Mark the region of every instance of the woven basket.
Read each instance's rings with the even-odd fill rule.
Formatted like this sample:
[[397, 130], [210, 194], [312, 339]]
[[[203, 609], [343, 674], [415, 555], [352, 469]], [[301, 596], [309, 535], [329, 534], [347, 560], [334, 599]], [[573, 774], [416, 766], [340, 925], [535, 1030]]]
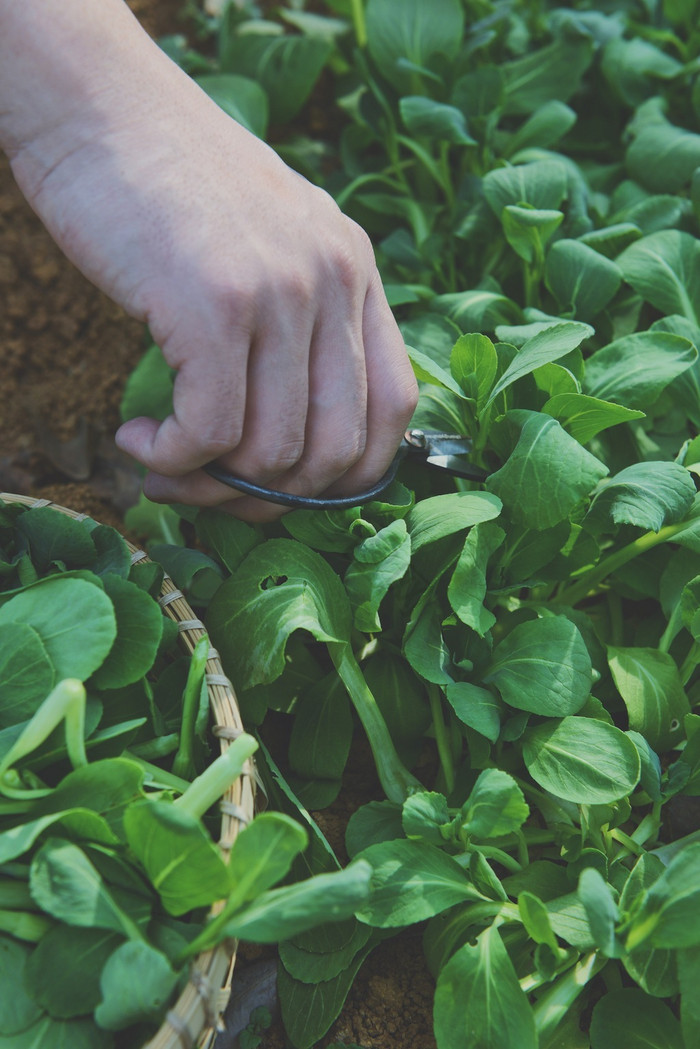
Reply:
[[[188, 983], [156, 1034], [142, 1049], [206, 1049], [210, 1049], [221, 1026], [221, 1018], [229, 997], [235, 958], [235, 944], [230, 942], [198, 956], [192, 967]], [[218, 653], [211, 647], [205, 669], [209, 698], [214, 721], [213, 732], [219, 738], [222, 751], [244, 730], [231, 683], [223, 672]], [[254, 782], [252, 761], [221, 801], [222, 820], [219, 847], [226, 861], [240, 829], [252, 819], [254, 804]], [[191, 653], [200, 637], [205, 633], [204, 627], [171, 579], [166, 574], [158, 601], [165, 614], [178, 624], [180, 645], [186, 653]], [[88, 515], [76, 512], [46, 500], [0, 492], [0, 499], [36, 508], [47, 506], [77, 520], [85, 519]], [[149, 560], [146, 554], [129, 543], [133, 564]], [[211, 914], [216, 914], [221, 905], [215, 905]]]

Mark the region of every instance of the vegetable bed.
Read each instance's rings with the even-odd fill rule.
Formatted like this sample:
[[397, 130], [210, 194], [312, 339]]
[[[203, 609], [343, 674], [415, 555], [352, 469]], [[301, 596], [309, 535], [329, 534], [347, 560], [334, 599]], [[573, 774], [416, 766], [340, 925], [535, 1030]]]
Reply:
[[[700, 336], [700, 90], [696, 3], [575, 5], [405, 0], [338, 1], [311, 11], [292, 3], [265, 21], [253, 5], [199, 17], [199, 28], [214, 44], [171, 38], [163, 44], [233, 114], [264, 136], [307, 175], [322, 182], [370, 233], [423, 390], [415, 425], [469, 434], [486, 483], [453, 483], [408, 466], [383, 499], [349, 512], [292, 514], [262, 530], [214, 514], [141, 505], [129, 520], [152, 532], [152, 553], [167, 567], [203, 618], [238, 692], [245, 722], [271, 744], [258, 763], [270, 804], [308, 827], [312, 844], [294, 870], [329, 871], [338, 863], [306, 812], [337, 806], [354, 733], [365, 732], [385, 796], [358, 809], [347, 824], [346, 853], [371, 864], [371, 889], [351, 920], [288, 938], [280, 944], [278, 986], [287, 1040], [298, 1049], [330, 1044], [326, 1033], [367, 955], [398, 930], [417, 926], [435, 982], [434, 1029], [438, 1049], [642, 1046], [690, 1049], [698, 1044], [699, 747], [700, 567], [698, 340]], [[131, 380], [123, 403], [125, 415], [167, 411], [169, 373], [153, 348]], [[289, 746], [272, 748], [271, 722], [285, 721]]]

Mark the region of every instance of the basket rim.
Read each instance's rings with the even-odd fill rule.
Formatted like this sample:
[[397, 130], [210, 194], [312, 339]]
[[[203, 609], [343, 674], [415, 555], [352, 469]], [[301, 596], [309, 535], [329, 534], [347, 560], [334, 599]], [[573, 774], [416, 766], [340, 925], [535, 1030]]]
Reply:
[[[229, 998], [236, 952], [235, 942], [230, 941], [197, 956], [191, 968], [188, 982], [156, 1033], [141, 1049], [191, 1049], [196, 1044], [199, 1049], [209, 1049], [221, 1025], [221, 1018]], [[219, 739], [222, 753], [244, 730], [234, 689], [223, 669], [218, 651], [210, 646], [204, 671], [214, 723], [211, 729]], [[249, 759], [240, 778], [228, 789], [221, 802], [221, 835], [217, 846], [226, 862], [239, 831], [253, 819], [255, 796], [254, 762]], [[172, 579], [165, 573], [158, 602], [163, 612], [178, 625], [180, 647], [191, 654], [198, 640], [208, 632]], [[0, 491], [0, 500], [7, 503], [19, 503], [31, 509], [49, 508], [77, 520], [96, 520], [89, 514], [77, 511], [50, 500]], [[130, 551], [132, 564], [152, 562], [147, 553], [122, 536]], [[211, 913], [216, 914], [222, 904], [215, 904]]]

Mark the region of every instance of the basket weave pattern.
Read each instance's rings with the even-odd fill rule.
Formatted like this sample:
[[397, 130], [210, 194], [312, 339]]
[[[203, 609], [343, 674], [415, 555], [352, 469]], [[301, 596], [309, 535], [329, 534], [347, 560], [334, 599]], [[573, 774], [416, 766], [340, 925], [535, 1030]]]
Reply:
[[[142, 1049], [191, 1049], [195, 1045], [200, 1049], [210, 1049], [221, 1024], [221, 1018], [229, 997], [235, 956], [235, 944], [231, 942], [199, 955], [193, 964], [187, 985], [169, 1012], [162, 1026]], [[222, 752], [242, 733], [243, 728], [233, 687], [223, 671], [218, 652], [212, 647], [209, 651], [205, 674], [213, 720], [213, 732], [219, 739]], [[220, 804], [222, 817], [219, 847], [226, 861], [240, 829], [252, 820], [254, 808], [254, 771], [250, 759], [241, 778], [228, 789]], [[158, 600], [163, 612], [178, 625], [180, 646], [189, 654], [206, 631], [181, 592], [166, 573]], [[89, 516], [45, 500], [0, 492], [0, 499], [9, 503], [19, 503], [33, 508], [48, 507], [81, 521]], [[147, 554], [128, 543], [133, 564], [149, 560]], [[211, 913], [216, 914], [219, 907], [215, 905]]]

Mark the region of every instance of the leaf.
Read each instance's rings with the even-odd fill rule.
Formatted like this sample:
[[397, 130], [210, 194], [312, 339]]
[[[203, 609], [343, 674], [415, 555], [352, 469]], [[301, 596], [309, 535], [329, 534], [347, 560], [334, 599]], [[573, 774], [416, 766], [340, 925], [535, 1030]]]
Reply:
[[178, 975], [172, 968], [165, 955], [145, 942], [127, 942], [116, 949], [105, 964], [100, 980], [102, 999], [95, 1010], [95, 1020], [105, 1030], [121, 1030], [143, 1020], [159, 1020], [178, 982]]
[[522, 316], [521, 308], [514, 302], [499, 292], [484, 288], [455, 293], [448, 293], [436, 296], [432, 301], [431, 308], [441, 313], [445, 313], [464, 331], [492, 330], [500, 323], [518, 323]]
[[122, 421], [144, 416], [161, 421], [173, 413], [173, 390], [175, 371], [166, 362], [158, 345], [152, 345], [143, 356], [127, 380], [120, 406], [120, 412]]
[[37, 631], [27, 624], [10, 622], [5, 624], [0, 634], [0, 680], [2, 684], [2, 702], [0, 706], [0, 728], [28, 720], [36, 711], [56, 683], [56, 675], [53, 665]]
[[573, 109], [557, 99], [552, 99], [536, 109], [532, 114], [511, 136], [508, 142], [507, 155], [511, 156], [520, 151], [533, 147], [546, 148], [554, 144], [568, 132], [576, 122], [578, 116]]
[[612, 402], [578, 393], [561, 393], [553, 395], [544, 405], [541, 411], [556, 418], [572, 437], [584, 446], [605, 429], [644, 417], [644, 413], [630, 409]]
[[437, 792], [421, 791], [407, 798], [403, 805], [401, 819], [404, 835], [410, 840], [424, 841], [439, 847], [443, 846], [450, 836], [452, 821], [445, 796]]
[[665, 869], [648, 889], [640, 905], [634, 909], [632, 922], [626, 929], [628, 950], [642, 943], [664, 948], [677, 948], [694, 947], [700, 945], [700, 924], [698, 920], [698, 897], [700, 893], [700, 842], [687, 845], [682, 844]]
[[227, 114], [254, 134], [261, 138], [265, 138], [268, 116], [268, 99], [264, 88], [253, 78], [229, 74], [211, 74], [201, 75], [195, 78], [197, 83]]
[[629, 105], [635, 107], [659, 90], [658, 80], [669, 80], [679, 75], [683, 68], [680, 62], [650, 42], [639, 37], [629, 40], [618, 38], [609, 41], [603, 51], [602, 68], [604, 75], [619, 96]]
[[410, 87], [416, 76], [403, 70], [398, 61], [405, 58], [415, 66], [431, 68], [431, 60], [454, 57], [459, 49], [464, 27], [464, 13], [458, 0], [434, 0], [429, 9], [419, 0], [403, 0], [399, 18], [394, 0], [368, 0], [365, 13], [369, 51], [374, 62], [381, 71], [384, 78], [400, 91]]
[[[352, 918], [346, 921], [318, 927], [290, 940], [279, 943], [279, 957], [287, 973], [296, 980], [306, 983], [326, 982], [333, 979], [349, 966], [356, 956], [365, 946], [372, 935], [371, 929]], [[330, 947], [328, 940], [343, 931], [345, 925], [347, 934], [342, 943], [334, 943]]]
[[56, 673], [56, 679], [75, 678], [84, 681], [101, 665], [112, 647], [117, 633], [116, 622], [112, 602], [100, 586], [77, 578], [63, 578], [59, 576], [47, 578], [12, 598], [0, 607], [0, 632], [9, 624], [23, 623], [32, 627], [39, 636]]
[[538, 413], [518, 410], [509, 412], [505, 419], [519, 435], [514, 449], [504, 466], [487, 479], [486, 486], [503, 501], [516, 523], [539, 530], [551, 527], [566, 519], [607, 473], [607, 468], [597, 459], [580, 446], [558, 423], [549, 416]]
[[500, 500], [494, 496], [483, 492], [459, 492], [446, 495], [434, 496], [423, 500], [411, 509], [406, 519], [413, 554], [426, 545], [480, 523], [491, 520], [499, 515], [501, 508]]
[[595, 495], [586, 518], [586, 523], [593, 527], [598, 526], [604, 531], [610, 519], [617, 525], [626, 524], [657, 532], [665, 525], [677, 523], [685, 518], [693, 503], [696, 491], [691, 475], [685, 467], [669, 462], [648, 462], [633, 464], [611, 478], [602, 481]]
[[606, 307], [616, 294], [622, 281], [622, 274], [618, 265], [582, 242], [575, 240], [562, 239], [553, 244], [547, 255], [545, 283], [556, 299], [562, 311], [582, 321], [591, 321]]
[[696, 325], [700, 327], [700, 243], [691, 234], [676, 230], [664, 230], [645, 237], [631, 245], [618, 257], [617, 262], [626, 281], [646, 300], [665, 314], [680, 314]]
[[93, 676], [93, 683], [99, 688], [118, 688], [138, 681], [151, 669], [157, 656], [163, 633], [163, 615], [159, 605], [149, 595], [134, 584], [110, 573], [103, 580], [106, 593], [113, 605], [117, 623], [117, 636], [107, 657]]
[[523, 56], [504, 63], [501, 67], [506, 79], [506, 113], [530, 114], [553, 99], [565, 103], [577, 90], [582, 76], [592, 60], [594, 47], [591, 36], [573, 32], [543, 48], [531, 51]]
[[479, 935], [475, 944], [467, 943], [456, 952], [443, 968], [438, 978], [434, 1002], [434, 1028], [439, 1049], [463, 1049], [467, 1045], [473, 1049], [536, 1049], [538, 1043], [534, 1016], [497, 928], [490, 926]]
[[529, 808], [520, 789], [514, 779], [507, 773], [498, 769], [487, 769], [480, 773], [468, 798], [461, 810], [462, 828], [468, 835], [482, 838], [499, 837], [517, 832], [529, 816]]
[[382, 629], [378, 613], [379, 606], [392, 584], [404, 576], [409, 567], [411, 555], [411, 542], [404, 519], [399, 519], [392, 522], [373, 536], [369, 537], [356, 547], [352, 561], [345, 575], [344, 582], [353, 611], [355, 628], [368, 633], [378, 632]]
[[515, 205], [506, 205], [501, 215], [501, 221], [507, 241], [518, 255], [528, 264], [538, 263], [544, 254], [544, 247], [564, 219], [563, 212], [556, 210], [536, 209], [531, 206]]
[[[32, 996], [25, 982], [25, 972], [33, 953], [29, 946], [7, 936], [0, 935], [0, 985], [1, 1025], [2, 1036], [12, 1036], [24, 1032], [34, 1024], [42, 1014], [41, 1004]], [[0, 1036], [0, 1046], [3, 1040]]]
[[466, 334], [461, 336], [453, 346], [449, 362], [452, 376], [466, 396], [475, 401], [479, 412], [484, 407], [497, 373], [498, 360], [494, 344], [483, 334]]
[[209, 606], [207, 622], [213, 643], [220, 652], [225, 665], [241, 687], [248, 688], [256, 684], [275, 680], [284, 670], [286, 641], [295, 630], [305, 629], [322, 641], [346, 641], [350, 633], [350, 606], [341, 581], [320, 555], [292, 540], [279, 539], [268, 541], [253, 549], [230, 578], [223, 583]]
[[700, 135], [669, 123], [657, 107], [657, 100], [652, 99], [639, 109], [631, 126], [633, 137], [626, 154], [626, 163], [630, 176], [650, 191], [657, 193], [676, 193], [689, 183], [694, 172], [700, 164]]
[[492, 389], [487, 405], [493, 403], [496, 397], [516, 381], [545, 364], [558, 360], [579, 347], [582, 342], [593, 334], [593, 329], [587, 325], [570, 321], [548, 327], [534, 335], [524, 343], [507, 369]]
[[382, 650], [363, 664], [364, 676], [382, 714], [398, 752], [407, 767], [412, 767], [418, 759], [423, 746], [424, 734], [431, 723], [430, 710], [423, 683], [413, 672], [411, 667], [402, 656]]
[[487, 690], [469, 682], [454, 682], [446, 684], [445, 693], [448, 701], [461, 722], [495, 743], [500, 736], [502, 706], [494, 695]]
[[462, 145], [476, 145], [477, 141], [468, 134], [466, 119], [462, 111], [451, 105], [440, 103], [421, 95], [410, 95], [399, 99], [399, 112], [410, 134], [417, 137], [424, 136], [437, 140]]
[[353, 734], [353, 721], [347, 693], [338, 676], [334, 674], [323, 679], [300, 698], [295, 707], [295, 716], [289, 741], [289, 761], [291, 769], [301, 777], [340, 781], [347, 761]]
[[241, 911], [230, 918], [226, 924], [225, 935], [234, 938], [248, 940], [255, 943], [276, 943], [296, 936], [300, 933], [324, 922], [341, 921], [351, 917], [367, 898], [371, 871], [368, 864], [358, 859], [342, 871], [317, 875], [295, 884], [263, 893]]
[[591, 396], [624, 404], [628, 408], [644, 410], [655, 402], [666, 387], [678, 376], [684, 373], [697, 360], [697, 350], [689, 340], [676, 335], [655, 331], [635, 333], [617, 340], [597, 352], [587, 361], [584, 383], [585, 392]]
[[573, 622], [562, 616], [552, 616], [519, 623], [495, 649], [493, 659], [482, 680], [496, 686], [505, 702], [515, 708], [546, 716], [559, 717], [577, 713], [586, 701], [591, 689], [592, 675], [590, 656], [580, 633]]
[[443, 685], [452, 682], [452, 662], [450, 653], [442, 632], [443, 615], [441, 605], [431, 587], [421, 598], [411, 615], [404, 634], [402, 651], [410, 666], [427, 681]]
[[50, 915], [73, 926], [107, 929], [129, 936], [136, 935], [133, 921], [118, 907], [95, 867], [82, 849], [71, 843], [57, 838], [49, 838], [43, 844], [32, 860], [30, 872], [30, 891], [37, 904]]
[[460, 386], [447, 371], [422, 352], [411, 347], [407, 347], [408, 354], [416, 377], [418, 381], [449, 390], [462, 400], [464, 395]]
[[487, 590], [486, 571], [490, 557], [502, 544], [506, 534], [499, 526], [487, 524], [475, 525], [468, 534], [454, 572], [448, 585], [448, 596], [451, 606], [462, 621], [473, 629], [482, 637], [489, 631], [496, 621], [495, 616], [483, 605]]
[[308, 837], [302, 826], [290, 817], [277, 812], [263, 812], [258, 815], [249, 826], [245, 827], [237, 837], [231, 852], [229, 867], [233, 888], [231, 897], [240, 905], [270, 888], [287, 875], [295, 857], [306, 848]]
[[673, 1013], [662, 1001], [650, 997], [637, 988], [624, 988], [609, 992], [595, 1005], [591, 1021], [591, 1049], [618, 1049], [622, 1044], [627, 1049], [684, 1049], [680, 1025]]
[[112, 1037], [95, 1025], [92, 1018], [82, 1018], [70, 1020], [55, 1020], [45, 1014], [39, 1021], [30, 1028], [18, 1035], [0, 1036], [0, 1049], [45, 1049], [49, 1046], [53, 1049], [112, 1049], [114, 1043]]
[[17, 519], [17, 533], [26, 541], [32, 561], [39, 574], [44, 575], [54, 565], [62, 565], [69, 569], [90, 567], [95, 560], [96, 550], [86, 521], [76, 521], [64, 515], [57, 516], [55, 511], [48, 507], [34, 508]]
[[[325, 552], [338, 552], [343, 553], [352, 551], [367, 534], [367, 530], [373, 527], [361, 519], [361, 507], [354, 507], [346, 509], [326, 511], [300, 509], [284, 515], [282, 523], [291, 536], [314, 549]], [[227, 565], [232, 572], [237, 566]]]
[[109, 930], [68, 926], [61, 923], [51, 928], [37, 945], [31, 955], [26, 972], [27, 985], [37, 1002], [54, 1018], [66, 1019], [92, 1013], [100, 1001], [100, 977], [108, 957], [124, 942], [119, 933]]
[[256, 31], [253, 22], [252, 31], [231, 35], [222, 48], [220, 58], [221, 70], [227, 74], [232, 73], [255, 81], [264, 91], [268, 100], [270, 122], [277, 124], [285, 124], [297, 114], [308, 98], [333, 48], [332, 44], [326, 40], [299, 34], [270, 35]]
[[619, 912], [610, 887], [597, 869], [589, 867], [583, 870], [579, 880], [578, 893], [586, 911], [590, 928], [597, 946], [608, 957], [618, 957], [619, 953], [615, 931], [616, 924], [619, 920]]
[[142, 865], [168, 913], [179, 916], [198, 907], [205, 907], [228, 895], [232, 887], [230, 874], [220, 854], [200, 820], [165, 801], [146, 799], [132, 804], [124, 814], [124, 827], [127, 843]]
[[[242, 521], [222, 512], [211, 509], [200, 509], [195, 520], [195, 525], [198, 535], [204, 544], [209, 547], [228, 570], [233, 573], [248, 553], [262, 541], [262, 536], [258, 530]], [[285, 516], [285, 523], [296, 516], [294, 513]]]
[[371, 845], [358, 856], [372, 866], [370, 898], [357, 909], [356, 916], [361, 921], [378, 928], [394, 928], [422, 921], [464, 901], [483, 899], [456, 860], [437, 848], [424, 842], [399, 840]]
[[640, 774], [640, 759], [633, 742], [618, 729], [601, 721], [579, 716], [565, 718], [555, 723], [546, 723], [527, 730], [523, 741], [523, 756], [526, 767], [536, 783], [562, 800], [583, 804], [605, 804], [629, 795], [637, 784]]
[[625, 648], [608, 646], [608, 660], [614, 681], [627, 707], [630, 728], [641, 733], [655, 750], [662, 754], [681, 739], [683, 717], [690, 709], [675, 661], [669, 654], [656, 649], [643, 647]]
[[496, 216], [500, 219], [504, 208], [510, 205], [528, 205], [539, 210], [558, 210], [567, 193], [567, 177], [565, 165], [557, 160], [540, 160], [529, 163], [497, 168], [487, 172], [483, 180], [483, 193]]

